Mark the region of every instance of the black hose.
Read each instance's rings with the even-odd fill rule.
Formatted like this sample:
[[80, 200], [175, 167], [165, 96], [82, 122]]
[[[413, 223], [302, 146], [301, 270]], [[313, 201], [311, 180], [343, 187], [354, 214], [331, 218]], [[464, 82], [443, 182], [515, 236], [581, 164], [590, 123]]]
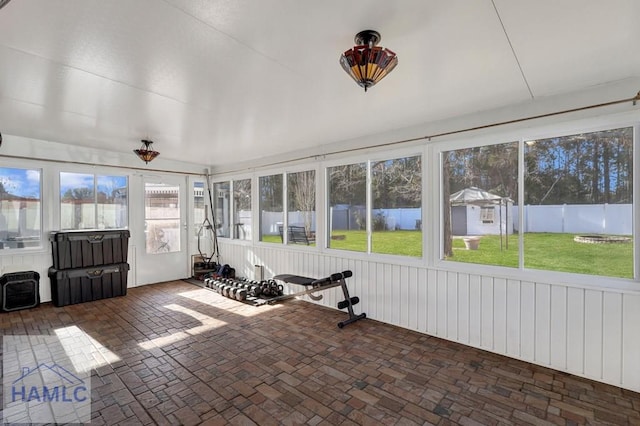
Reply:
[[207, 187], [209, 198], [209, 202], [211, 207], [212, 219], [213, 227], [212, 225], [213, 241], [213, 250], [211, 258], [215, 255], [216, 257], [216, 263], [220, 265], [220, 256], [217, 235], [216, 223], [213, 205], [213, 200], [210, 180], [208, 175], [207, 177]]

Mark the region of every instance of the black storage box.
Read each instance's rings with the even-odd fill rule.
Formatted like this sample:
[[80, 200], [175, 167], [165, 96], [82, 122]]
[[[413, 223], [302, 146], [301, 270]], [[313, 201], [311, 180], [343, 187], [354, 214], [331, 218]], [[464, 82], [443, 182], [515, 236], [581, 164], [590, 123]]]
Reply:
[[39, 289], [39, 273], [32, 271], [6, 273], [0, 277], [0, 309], [4, 312], [35, 307], [40, 303]]
[[127, 278], [129, 267], [127, 263], [116, 264], [69, 270], [58, 270], [50, 267], [48, 274], [51, 281], [52, 299], [54, 305], [58, 307], [73, 304], [126, 295], [127, 289]]
[[90, 231], [58, 231], [50, 233], [50, 240], [52, 244], [53, 268], [60, 270], [76, 268], [85, 268], [93, 266], [126, 263], [128, 252], [128, 240], [131, 233], [127, 230], [92, 230]]

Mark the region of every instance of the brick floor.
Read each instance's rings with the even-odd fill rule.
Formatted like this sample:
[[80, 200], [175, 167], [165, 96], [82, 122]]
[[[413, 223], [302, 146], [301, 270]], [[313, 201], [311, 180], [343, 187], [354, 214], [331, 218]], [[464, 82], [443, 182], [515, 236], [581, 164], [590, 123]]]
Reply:
[[346, 314], [293, 299], [280, 305], [255, 307], [236, 302], [180, 280], [132, 289], [123, 297], [57, 308], [48, 303], [33, 309], [0, 314], [1, 335], [24, 334], [55, 334], [56, 329], [75, 325], [117, 357], [97, 366], [92, 374], [92, 424], [283, 425], [390, 424], [451, 424], [476, 425], [523, 424], [548, 425], [605, 424], [640, 425], [640, 394], [580, 378], [366, 319], [339, 330], [336, 325]]

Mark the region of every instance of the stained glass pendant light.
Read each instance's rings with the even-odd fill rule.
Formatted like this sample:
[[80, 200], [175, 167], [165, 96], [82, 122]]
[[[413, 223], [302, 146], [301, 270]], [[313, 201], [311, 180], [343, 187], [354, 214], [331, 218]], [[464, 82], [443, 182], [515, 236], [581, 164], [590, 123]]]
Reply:
[[147, 164], [155, 158], [160, 154], [158, 151], [153, 150], [152, 146], [153, 142], [149, 140], [141, 140], [142, 144], [141, 148], [133, 150], [139, 158]]
[[398, 62], [396, 54], [392, 51], [382, 47], [376, 46], [381, 39], [380, 35], [377, 31], [371, 30], [366, 30], [358, 33], [355, 37], [356, 46], [348, 50], [341, 56], [340, 61], [343, 68], [354, 80], [360, 86], [366, 91], [381, 80], [394, 69]]

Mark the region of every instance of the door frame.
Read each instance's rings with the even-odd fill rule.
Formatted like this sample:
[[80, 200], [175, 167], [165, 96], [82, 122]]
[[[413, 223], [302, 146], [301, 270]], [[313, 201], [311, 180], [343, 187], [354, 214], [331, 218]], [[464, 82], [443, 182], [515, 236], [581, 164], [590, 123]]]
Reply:
[[[187, 176], [144, 174], [140, 178], [139, 216], [135, 221], [142, 232], [136, 232], [136, 245], [139, 249], [136, 258], [136, 285], [142, 285], [187, 278], [190, 274], [189, 258], [190, 246], [187, 236], [188, 225], [193, 215], [189, 213], [189, 206], [193, 206], [193, 201], [189, 195]], [[148, 183], [176, 186], [179, 188], [179, 199], [178, 203], [180, 211], [179, 226], [179, 232], [180, 250], [171, 252], [150, 254], [146, 252], [146, 210], [145, 206], [146, 200], [146, 188]]]

